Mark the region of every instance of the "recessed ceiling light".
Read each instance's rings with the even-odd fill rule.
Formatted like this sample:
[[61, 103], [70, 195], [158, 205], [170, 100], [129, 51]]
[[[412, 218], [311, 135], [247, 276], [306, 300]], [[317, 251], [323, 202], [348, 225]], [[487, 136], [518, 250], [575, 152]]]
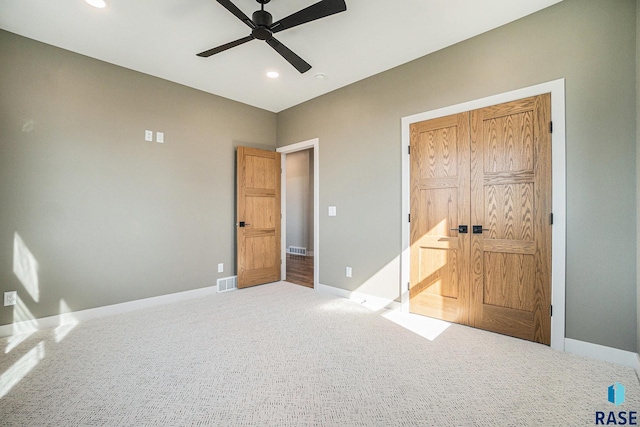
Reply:
[[270, 78], [274, 79], [278, 77], [279, 77], [279, 73], [276, 71], [270, 71], [265, 74]]
[[106, 6], [106, 2], [103, 0], [85, 0], [85, 2], [94, 7], [99, 8], [105, 8]]
[[323, 73], [317, 73], [316, 75], [315, 73], [315, 78], [319, 80], [324, 80], [326, 77], [327, 76]]

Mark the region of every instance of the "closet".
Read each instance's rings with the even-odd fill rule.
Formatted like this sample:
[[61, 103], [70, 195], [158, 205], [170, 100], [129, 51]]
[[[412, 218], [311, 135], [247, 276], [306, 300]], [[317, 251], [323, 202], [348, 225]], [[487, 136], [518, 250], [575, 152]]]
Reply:
[[550, 345], [551, 239], [552, 216], [551, 209], [551, 144], [550, 93], [412, 124], [410, 130], [410, 311], [416, 313]]

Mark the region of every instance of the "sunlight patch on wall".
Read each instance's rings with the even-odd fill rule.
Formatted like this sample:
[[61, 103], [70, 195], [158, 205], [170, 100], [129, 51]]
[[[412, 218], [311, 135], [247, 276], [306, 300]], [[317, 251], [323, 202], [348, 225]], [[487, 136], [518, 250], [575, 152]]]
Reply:
[[396, 256], [388, 263], [366, 280], [357, 288], [353, 292], [356, 298], [350, 298], [362, 304], [363, 301], [357, 299], [357, 294], [375, 295], [379, 301], [374, 301], [369, 297], [367, 303], [369, 309], [377, 310], [385, 306], [380, 304], [386, 304], [391, 303], [399, 297], [398, 281], [400, 276], [400, 257]]
[[14, 235], [14, 248], [13, 271], [24, 287], [34, 300], [34, 301], [39, 302], [39, 285], [38, 272], [39, 266], [37, 261], [22, 239], [17, 232]]
[[60, 343], [68, 334], [79, 322], [77, 318], [72, 314], [70, 308], [64, 299], [60, 299], [60, 307], [59, 311], [60, 315], [60, 326], [56, 327], [54, 331], [55, 333], [55, 339], [56, 343]]
[[45, 357], [45, 347], [44, 342], [40, 342], [37, 346], [32, 349], [22, 357], [0, 376], [0, 398], [4, 397], [9, 391], [25, 377]]
[[8, 353], [24, 341], [38, 329], [38, 323], [35, 319], [35, 317], [26, 306], [23, 300], [18, 296], [14, 308], [14, 322], [12, 326], [13, 332], [11, 336], [8, 340], [8, 344], [5, 350], [5, 354]]

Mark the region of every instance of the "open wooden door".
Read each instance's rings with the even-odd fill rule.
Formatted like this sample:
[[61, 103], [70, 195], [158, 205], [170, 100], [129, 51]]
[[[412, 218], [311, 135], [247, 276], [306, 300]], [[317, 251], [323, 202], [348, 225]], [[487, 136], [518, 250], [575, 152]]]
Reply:
[[242, 288], [279, 281], [281, 270], [280, 240], [281, 224], [281, 153], [238, 146], [237, 155], [237, 250], [238, 288]]

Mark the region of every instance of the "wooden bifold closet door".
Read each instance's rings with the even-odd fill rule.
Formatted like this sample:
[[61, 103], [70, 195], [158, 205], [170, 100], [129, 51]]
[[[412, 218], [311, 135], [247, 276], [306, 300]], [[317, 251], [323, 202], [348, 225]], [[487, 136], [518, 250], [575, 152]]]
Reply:
[[550, 345], [551, 223], [551, 158], [550, 93], [463, 113], [413, 124], [411, 128], [411, 246], [410, 311], [417, 313]]

